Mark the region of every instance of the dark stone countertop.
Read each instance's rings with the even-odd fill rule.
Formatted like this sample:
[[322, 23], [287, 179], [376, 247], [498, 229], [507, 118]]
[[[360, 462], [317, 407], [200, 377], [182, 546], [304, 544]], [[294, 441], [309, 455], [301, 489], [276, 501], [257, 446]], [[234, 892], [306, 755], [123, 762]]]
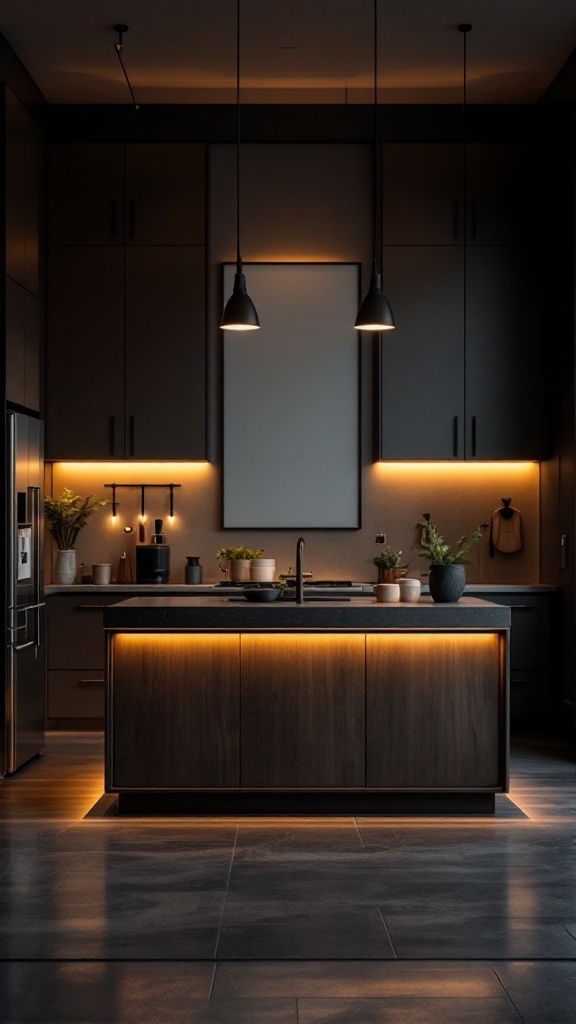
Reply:
[[463, 597], [456, 603], [438, 604], [426, 595], [416, 604], [404, 603], [380, 604], [365, 598], [305, 601], [304, 606], [285, 600], [262, 604], [248, 602], [239, 597], [137, 597], [117, 603], [104, 610], [104, 628], [111, 631], [144, 630], [218, 629], [231, 631], [305, 629], [320, 630], [443, 629], [502, 629], [510, 626], [511, 608], [475, 598]]

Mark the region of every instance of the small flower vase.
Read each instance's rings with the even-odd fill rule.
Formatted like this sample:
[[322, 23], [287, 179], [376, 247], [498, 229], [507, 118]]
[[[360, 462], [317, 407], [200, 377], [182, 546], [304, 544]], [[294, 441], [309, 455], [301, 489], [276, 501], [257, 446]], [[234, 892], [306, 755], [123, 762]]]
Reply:
[[233, 558], [229, 560], [230, 574], [230, 580], [237, 582], [248, 582], [250, 579], [250, 567], [251, 561], [248, 559], [235, 559]]
[[76, 579], [77, 570], [76, 563], [76, 549], [63, 550], [58, 548], [56, 555], [54, 574], [54, 584], [61, 585], [73, 584]]
[[439, 603], [456, 603], [464, 592], [466, 580], [465, 573], [465, 566], [461, 564], [453, 564], [449, 565], [430, 565], [429, 587], [432, 600]]

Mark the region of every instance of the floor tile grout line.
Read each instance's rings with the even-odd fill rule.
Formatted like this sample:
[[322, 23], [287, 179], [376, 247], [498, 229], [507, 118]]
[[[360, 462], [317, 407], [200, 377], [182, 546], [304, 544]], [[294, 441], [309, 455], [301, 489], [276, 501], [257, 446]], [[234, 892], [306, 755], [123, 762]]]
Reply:
[[527, 1024], [525, 1018], [517, 1006], [509, 992], [507, 990], [495, 967], [492, 968], [493, 973], [504, 992], [506, 996], [509, 1000], [514, 1009], [518, 1014], [523, 1024]]
[[378, 910], [383, 922], [386, 933], [390, 942], [391, 947], [393, 951], [395, 960], [398, 960], [398, 955], [393, 942], [390, 932], [383, 914], [381, 906], [378, 906]]
[[226, 909], [226, 904], [234, 861], [235, 851], [236, 851], [240, 824], [238, 821], [236, 828], [233, 847], [231, 853], [230, 863], [226, 885], [224, 893], [222, 911], [218, 928], [218, 932], [214, 949], [214, 960], [218, 961], [217, 953], [221, 935], [222, 927]]
[[217, 968], [219, 963], [214, 959], [211, 978], [208, 995], [209, 1001], [212, 997], [216, 975]]
[[353, 817], [353, 819], [361, 846], [363, 850], [366, 850], [366, 847], [362, 839], [362, 838], [357, 821], [356, 817]]

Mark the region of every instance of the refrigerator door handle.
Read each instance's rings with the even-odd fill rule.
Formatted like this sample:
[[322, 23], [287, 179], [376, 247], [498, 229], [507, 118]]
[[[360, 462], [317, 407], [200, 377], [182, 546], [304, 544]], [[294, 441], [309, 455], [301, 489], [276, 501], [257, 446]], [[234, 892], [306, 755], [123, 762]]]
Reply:
[[42, 594], [40, 586], [41, 576], [41, 561], [42, 555], [40, 505], [40, 487], [31, 485], [28, 489], [31, 495], [34, 556], [34, 574], [33, 585], [35, 617], [34, 635], [35, 645], [39, 649], [41, 641], [40, 612]]
[[8, 513], [9, 530], [7, 558], [7, 610], [10, 622], [12, 622], [16, 607], [16, 572], [15, 551], [16, 539], [15, 535], [16, 511], [16, 495], [15, 491], [16, 485], [15, 476], [16, 454], [16, 422], [14, 413], [8, 413], [8, 437], [9, 465], [10, 469], [8, 483]]
[[38, 646], [36, 640], [31, 640], [21, 644], [14, 645], [12, 649], [16, 652], [20, 651], [33, 646]]

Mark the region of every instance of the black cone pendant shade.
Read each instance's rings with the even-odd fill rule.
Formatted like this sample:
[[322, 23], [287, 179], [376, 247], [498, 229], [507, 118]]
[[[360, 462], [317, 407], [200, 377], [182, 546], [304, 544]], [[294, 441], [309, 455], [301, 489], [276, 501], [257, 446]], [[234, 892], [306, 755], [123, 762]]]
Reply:
[[381, 274], [378, 270], [380, 263], [380, 230], [379, 226], [380, 214], [380, 193], [381, 181], [377, 131], [377, 71], [378, 65], [377, 42], [378, 31], [377, 18], [377, 0], [374, 0], [374, 89], [373, 116], [373, 267], [368, 291], [359, 308], [354, 327], [358, 330], [377, 332], [396, 328], [391, 308], [382, 290]]
[[354, 325], [356, 329], [377, 332], [396, 328], [391, 308], [382, 290], [380, 273], [372, 273], [368, 292], [362, 302]]
[[237, 265], [232, 294], [225, 306], [220, 326], [225, 330], [246, 331], [259, 329], [260, 325], [256, 309], [246, 289], [245, 276], [242, 271], [242, 264], [240, 244], [240, 0], [237, 0], [237, 55], [236, 98], [237, 126], [236, 139], [236, 217]]
[[260, 327], [257, 311], [246, 289], [245, 275], [238, 269], [234, 279], [233, 291], [225, 307], [221, 323], [221, 328], [230, 330], [245, 331], [257, 329]]

